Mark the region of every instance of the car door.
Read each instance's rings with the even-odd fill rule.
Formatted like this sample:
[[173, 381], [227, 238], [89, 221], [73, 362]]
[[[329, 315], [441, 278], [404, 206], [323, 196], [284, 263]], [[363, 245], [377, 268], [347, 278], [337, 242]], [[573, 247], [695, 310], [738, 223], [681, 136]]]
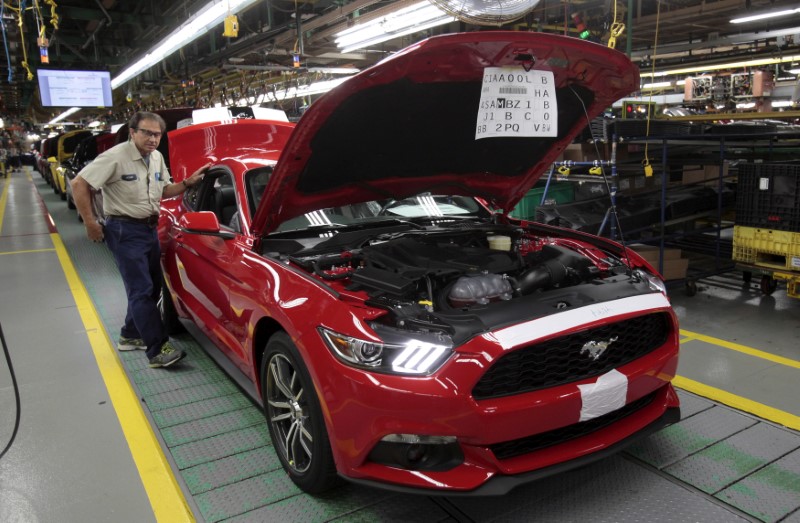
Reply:
[[230, 288], [238, 288], [240, 279], [236, 274], [243, 251], [248, 249], [246, 237], [233, 231], [228, 224], [239, 208], [237, 191], [231, 171], [224, 167], [218, 167], [209, 171], [196, 191], [189, 195], [187, 204], [194, 206], [193, 211], [211, 211], [217, 216], [224, 234], [206, 234], [180, 230], [178, 224], [173, 225], [174, 257], [179, 276], [178, 282], [172, 281], [173, 289], [192, 314], [194, 321], [237, 366], [242, 366], [244, 357], [242, 346], [232, 332], [231, 320], [237, 316], [231, 309], [229, 296]]

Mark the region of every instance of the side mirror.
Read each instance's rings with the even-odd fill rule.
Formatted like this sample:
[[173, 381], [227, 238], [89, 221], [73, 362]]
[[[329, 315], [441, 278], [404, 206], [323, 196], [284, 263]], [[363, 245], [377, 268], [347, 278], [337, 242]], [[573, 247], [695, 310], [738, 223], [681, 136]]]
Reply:
[[198, 212], [190, 212], [183, 215], [180, 219], [179, 226], [183, 231], [187, 233], [204, 234], [218, 236], [227, 239], [234, 238], [235, 234], [226, 231], [222, 231], [216, 214], [210, 211], [202, 211]]

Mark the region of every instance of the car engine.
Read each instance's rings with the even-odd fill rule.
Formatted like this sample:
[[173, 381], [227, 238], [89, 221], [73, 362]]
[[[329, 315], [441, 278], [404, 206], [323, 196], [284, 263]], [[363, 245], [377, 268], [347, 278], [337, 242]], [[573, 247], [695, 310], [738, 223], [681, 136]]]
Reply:
[[[521, 227], [497, 225], [485, 225], [473, 228], [445, 227], [349, 237], [341, 234], [289, 256], [290, 260], [322, 280], [337, 291], [368, 295], [364, 304], [387, 310], [384, 322], [396, 328], [453, 333], [460, 332], [464, 337], [511, 322], [553, 314], [570, 307], [575, 307], [637, 293], [651, 292], [646, 283], [636, 279], [628, 267], [621, 259], [586, 242], [564, 238], [539, 236]], [[324, 249], [325, 254], [309, 255], [309, 249], [318, 252]]]

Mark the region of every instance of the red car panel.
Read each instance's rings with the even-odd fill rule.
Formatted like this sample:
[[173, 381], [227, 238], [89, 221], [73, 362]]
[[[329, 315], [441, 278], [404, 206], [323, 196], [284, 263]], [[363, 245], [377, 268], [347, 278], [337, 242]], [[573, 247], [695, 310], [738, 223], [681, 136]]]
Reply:
[[[185, 325], [264, 408], [275, 450], [290, 478], [307, 492], [320, 492], [336, 484], [337, 474], [352, 481], [401, 490], [475, 494], [500, 494], [524, 482], [602, 457], [679, 417], [678, 399], [670, 383], [678, 362], [678, 325], [662, 284], [652, 267], [614, 241], [568, 230], [513, 220], [483, 203], [509, 210], [592, 115], [632, 88], [638, 74], [621, 53], [576, 39], [531, 33], [485, 32], [435, 38], [419, 44], [344, 83], [314, 103], [297, 126], [285, 122], [242, 119], [189, 126], [169, 133], [172, 174], [178, 181], [210, 160], [213, 165], [203, 180], [179, 198], [163, 201], [159, 229], [165, 278], [163, 311], [167, 325]], [[474, 120], [465, 133], [459, 127], [475, 116], [484, 68], [524, 62], [520, 67], [553, 71], [559, 91], [558, 136], [475, 139]], [[376, 135], [394, 101], [414, 113], [414, 119], [391, 115], [382, 141], [355, 130], [356, 142], [347, 147], [351, 118]], [[450, 115], [463, 109], [473, 116], [441, 124], [425, 108], [450, 104]], [[432, 151], [425, 126], [454, 133], [442, 151]], [[396, 87], [428, 100], [398, 102]], [[569, 103], [575, 92], [585, 106]]]

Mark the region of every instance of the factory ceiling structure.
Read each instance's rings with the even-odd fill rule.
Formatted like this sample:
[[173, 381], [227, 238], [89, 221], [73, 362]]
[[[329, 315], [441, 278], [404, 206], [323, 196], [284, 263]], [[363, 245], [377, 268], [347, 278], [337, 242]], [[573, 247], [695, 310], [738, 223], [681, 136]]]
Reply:
[[[120, 118], [136, 109], [210, 105], [269, 96], [276, 102], [291, 84], [297, 86], [335, 79], [369, 66], [404, 47], [427, 36], [446, 33], [504, 29], [558, 33], [591, 39], [606, 46], [611, 38], [620, 51], [627, 52], [645, 73], [655, 66], [660, 70], [744, 62], [760, 59], [771, 67], [788, 70], [800, 68], [795, 55], [800, 55], [800, 11], [795, 0], [622, 0], [540, 0], [523, 16], [503, 24], [479, 25], [465, 18], [445, 17], [433, 24], [421, 23], [407, 31], [387, 31], [392, 13], [430, 7], [427, 1], [407, 0], [180, 0], [12, 0], [2, 5], [4, 76], [2, 80], [0, 111], [44, 123], [59, 111], [41, 105], [35, 76], [40, 68], [110, 71], [113, 88], [113, 108], [82, 110], [79, 116], [84, 119], [104, 115]], [[343, 44], [342, 31], [379, 20], [388, 36], [371, 40], [354, 50]], [[183, 28], [193, 33], [190, 39], [158, 57], [153, 48]], [[141, 72], [123, 76], [127, 68], [150, 57]], [[201, 14], [214, 9], [220, 16], [200, 22]]]

